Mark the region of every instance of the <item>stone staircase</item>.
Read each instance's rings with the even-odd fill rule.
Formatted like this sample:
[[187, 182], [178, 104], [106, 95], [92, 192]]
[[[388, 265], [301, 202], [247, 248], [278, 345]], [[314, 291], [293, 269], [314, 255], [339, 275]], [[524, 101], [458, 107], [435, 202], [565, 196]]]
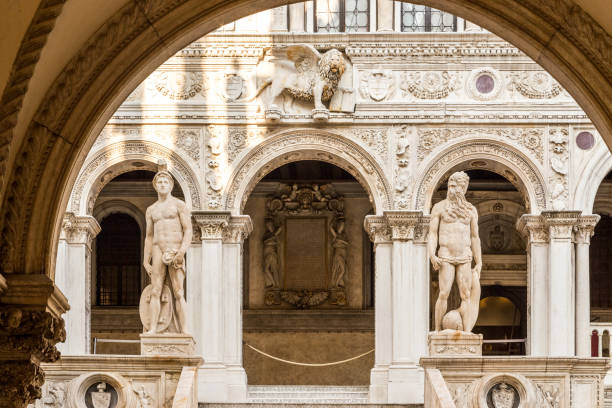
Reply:
[[367, 408], [389, 407], [406, 408], [422, 408], [424, 405], [397, 405], [385, 404], [381, 405], [368, 403], [368, 386], [249, 386], [248, 393], [248, 402], [243, 404], [231, 403], [224, 404], [220, 403], [200, 403], [198, 408], [264, 408], [268, 407], [281, 408], [307, 408], [314, 407], [319, 408], [345, 406], [367, 406]]

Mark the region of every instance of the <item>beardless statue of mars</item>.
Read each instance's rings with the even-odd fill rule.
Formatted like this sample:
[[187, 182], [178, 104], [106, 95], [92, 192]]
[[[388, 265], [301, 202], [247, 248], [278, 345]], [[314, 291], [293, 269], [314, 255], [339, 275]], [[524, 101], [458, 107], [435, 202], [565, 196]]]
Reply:
[[190, 212], [184, 202], [172, 196], [173, 179], [169, 172], [161, 165], [153, 180], [153, 185], [158, 195], [158, 200], [146, 209], [146, 233], [143, 265], [151, 279], [151, 290], [148, 310], [149, 334], [156, 334], [161, 308], [160, 299], [167, 272], [171, 285], [179, 332], [187, 333], [186, 310], [186, 303], [184, 295], [185, 265], [185, 253], [191, 242], [192, 234], [192, 228]]
[[[474, 326], [478, 315], [480, 295], [480, 274], [482, 266], [481, 245], [478, 230], [478, 215], [475, 207], [466, 200], [465, 196], [469, 181], [469, 176], [464, 172], [455, 172], [449, 178], [448, 183], [447, 198], [435, 205], [432, 209], [428, 240], [428, 252], [433, 268], [439, 272], [439, 295], [435, 305], [435, 331], [439, 333], [443, 329], [453, 329], [470, 332]], [[452, 319], [445, 318], [448, 297], [455, 279], [458, 287], [461, 300], [461, 304], [458, 310], [461, 320], [451, 323]], [[472, 269], [472, 260], [475, 264]], [[448, 315], [454, 314], [452, 310]]]

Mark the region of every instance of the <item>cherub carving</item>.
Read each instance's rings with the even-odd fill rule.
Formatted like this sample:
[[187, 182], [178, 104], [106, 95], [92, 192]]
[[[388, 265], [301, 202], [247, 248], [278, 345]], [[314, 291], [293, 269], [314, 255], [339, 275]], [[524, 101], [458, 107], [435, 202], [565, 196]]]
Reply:
[[[263, 60], [257, 65], [257, 90], [254, 96], [259, 98], [267, 119], [278, 120], [282, 112], [281, 105], [286, 113], [287, 107], [283, 105], [283, 98], [286, 94], [292, 103], [294, 99], [314, 103], [313, 117], [317, 119], [327, 119], [329, 111], [325, 105], [329, 103], [336, 92], [351, 93], [350, 84], [345, 87], [341, 87], [341, 80], [349, 63], [339, 50], [333, 49], [321, 54], [312, 45], [303, 44], [277, 48], [271, 48], [266, 51]], [[344, 110], [346, 104], [340, 101], [338, 107], [330, 107], [331, 110]]]

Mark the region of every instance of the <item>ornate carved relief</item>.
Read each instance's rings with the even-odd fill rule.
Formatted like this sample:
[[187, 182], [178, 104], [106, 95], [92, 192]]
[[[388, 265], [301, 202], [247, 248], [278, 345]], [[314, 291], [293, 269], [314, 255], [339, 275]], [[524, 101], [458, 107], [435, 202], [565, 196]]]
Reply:
[[410, 161], [410, 143], [408, 137], [409, 129], [407, 125], [391, 128], [390, 131], [396, 138], [396, 157], [394, 174], [395, 178], [394, 182], [395, 192], [395, 204], [398, 209], [406, 209], [410, 204], [412, 180], [409, 167]]
[[455, 164], [472, 159], [475, 157], [491, 157], [498, 161], [509, 163], [516, 167], [521, 174], [521, 179], [525, 185], [528, 191], [532, 191], [535, 202], [530, 204], [541, 209], [546, 208], [545, 191], [543, 184], [537, 172], [527, 160], [515, 152], [504, 146], [489, 142], [481, 141], [467, 142], [448, 150], [427, 169], [418, 187], [416, 197], [416, 209], [425, 209], [425, 200], [433, 191], [436, 184], [442, 176], [444, 169], [451, 167]]
[[[348, 252], [350, 244], [345, 231], [344, 206], [344, 198], [336, 192], [331, 184], [291, 185], [283, 184], [266, 202], [265, 232], [263, 238], [263, 263], [262, 267], [266, 287], [265, 302], [268, 306], [279, 305], [280, 299], [301, 309], [317, 306], [329, 300], [332, 305], [343, 306], [347, 304], [346, 287]], [[293, 239], [296, 234], [302, 234], [298, 240]]]
[[572, 238], [572, 233], [579, 222], [580, 211], [542, 211], [542, 217], [549, 230], [549, 239], [568, 239]]
[[382, 216], [369, 215], [365, 217], [364, 223], [364, 227], [370, 239], [375, 245], [385, 243], [390, 243], [392, 239], [390, 226], [388, 224], [386, 217]]
[[403, 96], [411, 95], [419, 99], [444, 99], [461, 87], [461, 74], [455, 73], [450, 73], [446, 71], [439, 72], [435, 71], [427, 72], [403, 72], [401, 75], [401, 81], [399, 86], [402, 91]]
[[61, 238], [64, 238], [69, 244], [84, 244], [91, 249], [91, 244], [93, 240], [101, 230], [100, 226], [94, 217], [90, 216], [77, 217], [74, 213], [66, 213], [63, 220]]
[[418, 128], [418, 139], [417, 156], [419, 160], [422, 160], [436, 148], [451, 140], [459, 138], [488, 138], [506, 140], [516, 145], [526, 149], [541, 163], [543, 162], [544, 138], [544, 128], [518, 128], [514, 127], [502, 128], [445, 128]]
[[477, 100], [482, 101], [490, 101], [497, 98], [503, 88], [503, 77], [496, 69], [488, 67], [483, 67], [472, 71], [468, 76], [466, 83], [466, 90], [468, 95]]
[[235, 102], [241, 98], [245, 91], [245, 80], [239, 73], [229, 72], [221, 72], [217, 77], [215, 91], [227, 102]]
[[549, 240], [549, 231], [547, 225], [546, 225], [542, 216], [530, 215], [522, 215], [517, 223], [517, 228], [522, 235], [528, 239], [528, 243], [547, 243]]
[[380, 156], [383, 160], [387, 157], [388, 151], [388, 128], [351, 128], [349, 129], [343, 129], [343, 133], [359, 141]]
[[363, 72], [361, 74], [360, 86], [359, 90], [362, 97], [368, 99], [368, 98], [378, 102], [392, 98], [395, 88], [395, 79], [392, 71], [390, 70], [374, 69], [374, 70]]
[[201, 240], [223, 240], [225, 231], [229, 224], [230, 220], [230, 214], [226, 212], [216, 212], [194, 211], [192, 214], [192, 219], [196, 224], [199, 231], [199, 236]]
[[508, 89], [511, 91], [518, 91], [521, 95], [530, 99], [550, 99], [559, 95], [563, 92], [563, 88], [553, 79], [551, 75], [544, 71], [523, 71], [509, 74], [509, 78]]
[[186, 153], [199, 165], [200, 159], [200, 148], [201, 132], [199, 128], [170, 127], [164, 126], [142, 127], [123, 127], [106, 126], [98, 137], [92, 148], [92, 151], [103, 146], [115, 142], [137, 139], [145, 139], [148, 141], [158, 141], [165, 145], [180, 149]]
[[579, 219], [577, 224], [574, 229], [574, 242], [578, 244], [590, 244], [590, 240], [594, 233], [594, 229], [596, 225], [600, 219], [600, 215], [589, 215], [585, 216], [581, 216]]
[[157, 91], [162, 95], [175, 100], [186, 100], [194, 97], [203, 90], [207, 89], [207, 82], [202, 72], [162, 71], [158, 71], [153, 74], [153, 80]]
[[561, 394], [559, 385], [553, 384], [547, 383], [549, 384], [536, 384], [537, 388], [537, 406], [544, 408], [559, 408], [561, 403], [562, 396]]
[[[303, 130], [278, 136], [272, 140], [253, 149], [242, 161], [238, 166], [225, 192], [225, 209], [233, 209], [238, 192], [242, 189], [240, 208], [243, 208], [249, 195], [256, 183], [270, 171], [286, 163], [302, 160], [318, 160], [335, 164], [344, 169], [356, 178], [368, 191], [376, 205], [382, 208], [391, 208], [390, 189], [380, 168], [374, 160], [368, 157], [354, 144], [335, 135], [327, 134], [318, 134], [311, 130]], [[295, 151], [281, 155], [277, 152], [294, 147]], [[324, 145], [327, 152], [314, 151]]]
[[549, 139], [550, 147], [549, 156], [550, 166], [552, 170], [549, 177], [549, 183], [551, 186], [551, 197], [550, 197], [552, 209], [559, 211], [567, 208], [569, 196], [569, 183], [568, 179], [569, 167], [568, 128], [553, 128], [549, 130]]
[[[101, 169], [108, 168], [119, 161], [126, 161], [136, 158], [157, 162], [160, 158], [167, 162], [172, 173], [176, 172], [186, 184], [187, 189], [184, 193], [187, 199], [191, 197], [191, 204], [193, 209], [201, 208], [201, 203], [198, 183], [192, 170], [177, 154], [157, 144], [145, 141], [127, 141], [110, 145], [94, 156], [90, 158], [89, 162], [82, 170], [73, 189], [70, 200], [70, 211], [76, 214], [82, 213], [85, 209], [81, 208], [83, 193], [89, 197], [86, 212], [91, 213], [95, 199], [105, 184], [119, 174], [139, 169], [130, 164], [122, 167], [114, 172], [110, 170], [103, 174], [102, 181], [92, 180], [92, 176], [100, 174]], [[89, 187], [91, 191], [85, 191], [85, 187]]]

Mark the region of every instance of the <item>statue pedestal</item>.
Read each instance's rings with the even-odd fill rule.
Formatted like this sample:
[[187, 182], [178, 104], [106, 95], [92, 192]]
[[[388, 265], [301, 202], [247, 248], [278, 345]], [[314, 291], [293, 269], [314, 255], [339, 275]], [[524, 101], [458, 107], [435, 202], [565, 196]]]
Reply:
[[188, 334], [176, 333], [150, 334], [142, 333], [144, 334], [140, 334], [141, 348], [141, 356], [178, 356], [185, 357], [194, 355], [195, 351], [195, 343], [192, 336]]
[[430, 356], [482, 356], [482, 351], [483, 338], [482, 334], [477, 334], [455, 330], [446, 329], [439, 332], [430, 332], [428, 336], [428, 347]]

